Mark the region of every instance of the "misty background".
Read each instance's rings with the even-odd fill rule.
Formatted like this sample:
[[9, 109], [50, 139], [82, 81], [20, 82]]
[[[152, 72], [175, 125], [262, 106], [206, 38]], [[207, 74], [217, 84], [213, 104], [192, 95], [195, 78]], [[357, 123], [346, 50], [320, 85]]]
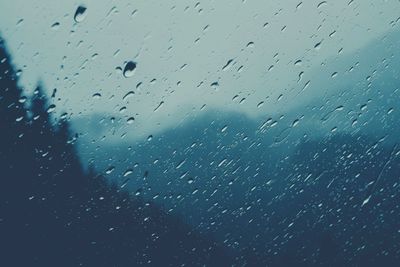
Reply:
[[85, 169], [93, 169], [133, 195], [160, 206], [167, 214], [177, 216], [200, 233], [213, 236], [219, 243], [240, 254], [250, 266], [293, 264], [300, 266], [358, 266], [395, 265], [399, 258], [398, 199], [399, 158], [398, 135], [399, 130], [400, 1], [264, 1], [236, 0], [232, 1], [91, 1], [60, 3], [49, 1], [1, 1], [0, 30], [9, 45], [24, 94], [29, 97], [39, 82], [43, 85], [52, 105], [48, 111], [53, 119], [66, 118], [71, 125], [79, 157]]

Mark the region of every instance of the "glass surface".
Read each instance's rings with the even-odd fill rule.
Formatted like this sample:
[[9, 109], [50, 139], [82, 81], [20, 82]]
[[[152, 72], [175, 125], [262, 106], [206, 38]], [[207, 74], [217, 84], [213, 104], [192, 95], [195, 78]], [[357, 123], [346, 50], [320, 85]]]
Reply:
[[362, 266], [399, 266], [400, 262], [400, 179], [399, 113], [400, 103], [400, 0], [275, 1], [247, 0], [166, 1], [52, 1], [0, 0], [0, 266]]

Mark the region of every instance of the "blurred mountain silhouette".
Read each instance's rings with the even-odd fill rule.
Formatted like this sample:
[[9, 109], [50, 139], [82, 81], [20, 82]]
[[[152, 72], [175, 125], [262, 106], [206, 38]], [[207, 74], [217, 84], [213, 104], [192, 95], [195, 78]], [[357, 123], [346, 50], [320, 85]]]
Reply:
[[18, 83], [18, 77], [5, 46], [4, 40], [0, 39], [0, 119], [1, 123], [0, 142], [0, 169], [1, 173], [0, 200], [0, 266], [184, 266], [230, 266], [232, 258], [218, 245], [210, 239], [195, 232], [176, 217], [166, 214], [152, 203], [133, 196], [116, 185], [110, 183], [102, 176], [95, 173], [92, 169], [85, 173], [75, 151], [76, 136], [71, 135], [68, 119], [66, 115], [54, 124], [51, 115], [54, 106], [48, 102], [41, 86], [36, 89], [29, 108], [28, 101]]

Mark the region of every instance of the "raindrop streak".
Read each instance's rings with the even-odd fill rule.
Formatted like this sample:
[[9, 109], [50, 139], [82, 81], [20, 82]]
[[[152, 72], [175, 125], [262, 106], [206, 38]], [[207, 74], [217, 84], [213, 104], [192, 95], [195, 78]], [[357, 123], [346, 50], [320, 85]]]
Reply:
[[129, 61], [125, 66], [123, 72], [124, 77], [128, 78], [133, 76], [135, 70], [137, 65], [135, 62], [131, 61]]
[[87, 12], [86, 13], [87, 8], [84, 6], [79, 6], [76, 11], [74, 16], [74, 20], [79, 23], [80, 22], [81, 22], [85, 19]]
[[164, 101], [161, 101], [158, 106], [154, 109], [154, 112], [158, 111], [157, 110], [161, 108], [164, 103]]
[[221, 69], [224, 71], [230, 68], [231, 65], [233, 61], [233, 59], [229, 59], [231, 60], [228, 60], [224, 67]]

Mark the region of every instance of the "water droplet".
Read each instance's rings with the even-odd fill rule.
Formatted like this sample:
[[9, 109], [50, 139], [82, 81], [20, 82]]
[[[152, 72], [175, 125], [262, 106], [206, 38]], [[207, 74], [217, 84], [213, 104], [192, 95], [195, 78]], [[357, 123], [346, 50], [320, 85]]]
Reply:
[[259, 108], [263, 106], [264, 105], [264, 101], [262, 101], [258, 103], [257, 108]]
[[18, 101], [20, 102], [18, 103], [25, 103], [27, 99], [27, 97], [26, 96], [22, 96]]
[[133, 76], [135, 70], [137, 65], [135, 62], [131, 61], [130, 61], [128, 62], [127, 62], [124, 68], [123, 73], [124, 77], [128, 78]]
[[24, 20], [25, 19], [19, 19], [16, 24], [17, 26], [21, 25]]
[[123, 100], [125, 100], [134, 95], [136, 93], [134, 91], [130, 91], [124, 95]]
[[314, 49], [317, 50], [319, 50], [321, 47], [322, 41], [319, 42], [314, 45]]
[[317, 7], [318, 8], [320, 8], [326, 5], [327, 5], [327, 1], [323, 1], [319, 3]]
[[100, 99], [101, 98], [101, 94], [100, 93], [96, 93], [92, 95], [93, 99]]
[[111, 166], [105, 170], [106, 175], [107, 174], [111, 174], [115, 169], [115, 167], [113, 166]]
[[247, 45], [248, 48], [253, 48], [254, 46], [254, 42], [249, 42]]
[[130, 178], [127, 178], [127, 179], [123, 181], [120, 187], [121, 189], [125, 187], [128, 183], [130, 180]]
[[218, 82], [214, 82], [210, 85], [214, 90], [218, 90], [219, 86], [219, 83]]
[[233, 61], [233, 59], [229, 59], [231, 60], [228, 60], [224, 67], [221, 69], [224, 71], [230, 68], [231, 65]]
[[154, 109], [154, 113], [155, 112], [161, 108], [164, 103], [164, 101], [161, 101], [158, 106]]
[[58, 22], [56, 22], [52, 24], [51, 27], [53, 30], [58, 30], [60, 26], [60, 23]]
[[86, 13], [87, 9], [85, 6], [78, 6], [77, 10], [76, 11], [74, 16], [74, 20], [79, 23], [80, 22], [81, 22], [85, 19], [87, 12]]
[[153, 138], [152, 134], [151, 136], [150, 134], [147, 139], [147, 141], [151, 141]]
[[367, 104], [364, 104], [360, 106], [360, 110], [362, 111], [366, 110], [367, 106]]
[[302, 64], [302, 60], [298, 60], [296, 61], [295, 61], [294, 65], [297, 66], [301, 66]]
[[221, 130], [222, 133], [226, 131], [228, 127], [226, 124]]
[[134, 121], [135, 120], [134, 117], [131, 117], [127, 119], [127, 123], [130, 124], [132, 124]]
[[176, 169], [178, 169], [182, 167], [186, 161], [187, 160], [182, 160], [176, 167]]
[[363, 202], [361, 205], [361, 207], [362, 207], [367, 204], [370, 200], [371, 199], [371, 195], [369, 195]]
[[301, 1], [296, 7], [296, 9], [300, 9], [301, 8], [303, 3]]
[[125, 177], [133, 173], [133, 170], [131, 169], [129, 169], [125, 171], [123, 175], [123, 177]]
[[55, 111], [56, 105], [52, 104], [48, 107], [47, 112], [47, 113], [51, 113]]
[[337, 72], [333, 72], [335, 73], [332, 73], [331, 77], [334, 78], [339, 74]]

